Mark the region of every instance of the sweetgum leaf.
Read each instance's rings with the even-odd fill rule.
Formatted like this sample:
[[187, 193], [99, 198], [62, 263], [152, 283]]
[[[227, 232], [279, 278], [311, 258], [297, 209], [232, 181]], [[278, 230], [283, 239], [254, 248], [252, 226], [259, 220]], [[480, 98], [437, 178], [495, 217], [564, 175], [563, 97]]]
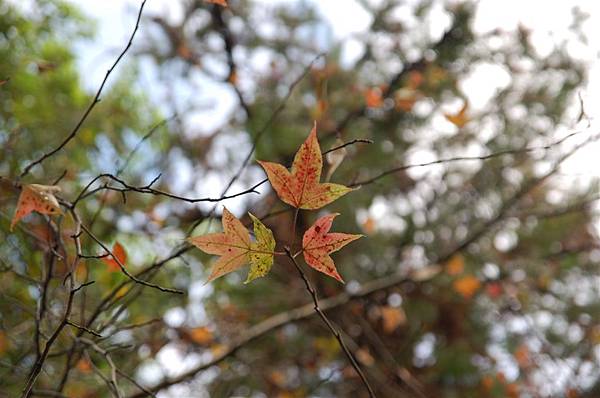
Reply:
[[333, 220], [338, 214], [334, 213], [320, 218], [305, 232], [302, 243], [304, 259], [308, 265], [315, 269], [344, 283], [336, 268], [332, 259], [329, 254], [337, 251], [349, 243], [364, 236], [362, 235], [357, 235], [341, 233], [328, 233], [331, 227]]
[[341, 197], [354, 189], [339, 184], [327, 183], [320, 183], [320, 179], [323, 165], [322, 155], [317, 138], [316, 122], [311, 132], [296, 154], [290, 171], [280, 164], [271, 162], [257, 161], [264, 169], [273, 188], [282, 201], [297, 208], [306, 209], [319, 209]]
[[239, 220], [224, 207], [222, 221], [224, 232], [189, 238], [188, 241], [206, 253], [221, 256], [214, 264], [207, 283], [217, 278], [234, 271], [246, 264], [250, 263], [251, 267], [246, 283], [256, 278], [267, 274], [273, 263], [275, 242], [271, 231], [256, 218], [250, 214], [254, 224], [256, 242], [252, 242], [248, 231]]

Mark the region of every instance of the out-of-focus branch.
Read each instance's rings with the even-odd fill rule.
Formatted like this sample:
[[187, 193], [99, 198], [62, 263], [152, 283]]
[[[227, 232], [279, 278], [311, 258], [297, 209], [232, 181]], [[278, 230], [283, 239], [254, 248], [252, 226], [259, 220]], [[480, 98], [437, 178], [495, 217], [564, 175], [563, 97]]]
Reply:
[[510, 155], [514, 155], [528, 153], [543, 150], [548, 150], [563, 143], [570, 138], [585, 132], [586, 131], [575, 131], [556, 141], [542, 146], [519, 148], [504, 150], [480, 156], [461, 156], [436, 160], [434, 161], [399, 166], [385, 171], [371, 178], [355, 182], [349, 186], [358, 186], [370, 184], [380, 179], [398, 172], [414, 168], [426, 167], [427, 166], [465, 161], [484, 161], [499, 157]]

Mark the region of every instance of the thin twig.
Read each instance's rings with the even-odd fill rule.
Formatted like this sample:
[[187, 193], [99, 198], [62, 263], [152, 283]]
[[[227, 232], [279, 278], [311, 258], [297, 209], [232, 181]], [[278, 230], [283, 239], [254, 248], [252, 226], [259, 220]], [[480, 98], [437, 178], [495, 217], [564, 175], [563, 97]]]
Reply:
[[110, 75], [127, 52], [131, 46], [134, 38], [138, 30], [144, 6], [147, 0], [143, 0], [140, 6], [137, 17], [135, 26], [128, 42], [123, 50], [112, 65], [107, 71], [105, 76], [94, 98], [80, 119], [71, 132], [57, 147], [50, 151], [45, 153], [40, 157], [27, 165], [18, 178], [22, 178], [28, 174], [32, 168], [52, 156], [66, 146], [71, 140], [75, 138], [81, 127], [93, 109], [100, 101], [100, 97], [104, 87]]
[[85, 225], [81, 224], [81, 228], [85, 231], [87, 235], [99, 245], [107, 252], [108, 252], [118, 265], [123, 273], [129, 278], [136, 283], [156, 289], [160, 291], [168, 293], [183, 294], [184, 292], [178, 289], [166, 288], [156, 284], [140, 279], [133, 275], [126, 269], [124, 265], [118, 257], [98, 238], [88, 229]]
[[504, 150], [480, 156], [461, 156], [436, 160], [434, 161], [411, 164], [399, 166], [385, 171], [371, 178], [350, 184], [351, 187], [370, 184], [382, 178], [395, 173], [409, 169], [462, 161], [483, 161], [502, 156], [521, 154], [542, 150], [548, 150], [555, 146], [559, 145], [570, 138], [583, 133], [584, 131], [575, 131], [558, 140], [543, 146], [528, 147]]
[[374, 390], [373, 390], [360, 366], [346, 345], [339, 330], [335, 328], [329, 319], [325, 314], [320, 307], [317, 293], [304, 272], [290, 251], [286, 246], [285, 250], [288, 257], [292, 262], [303, 280], [306, 287], [312, 298], [314, 305], [314, 310], [320, 317], [337, 340], [339, 344], [352, 366], [358, 374], [369, 393], [372, 398], [376, 397]]

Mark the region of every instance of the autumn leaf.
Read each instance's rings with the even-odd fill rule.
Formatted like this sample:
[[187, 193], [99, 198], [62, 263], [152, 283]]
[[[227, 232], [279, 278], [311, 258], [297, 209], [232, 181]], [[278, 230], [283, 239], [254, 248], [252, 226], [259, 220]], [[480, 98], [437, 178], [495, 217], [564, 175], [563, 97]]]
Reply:
[[265, 276], [270, 270], [273, 264], [273, 255], [276, 243], [271, 230], [266, 227], [260, 220], [250, 213], [248, 213], [253, 222], [254, 236], [255, 234], [256, 241], [251, 244], [250, 265], [251, 265], [247, 280], [244, 282], [247, 283], [259, 277]]
[[197, 327], [199, 328], [194, 328], [188, 331], [189, 338], [195, 343], [202, 346], [209, 346], [214, 340], [214, 336], [212, 332], [206, 327]]
[[85, 358], [81, 358], [76, 364], [76, 369], [80, 371], [82, 373], [87, 374], [91, 373], [92, 369], [91, 363]]
[[271, 162], [257, 161], [264, 169], [272, 186], [281, 200], [297, 208], [306, 209], [318, 209], [334, 201], [354, 189], [339, 184], [327, 183], [320, 183], [323, 161], [321, 152], [317, 138], [316, 121], [313, 129], [296, 154], [291, 169], [291, 173], [281, 164]]
[[395, 106], [396, 110], [406, 112], [410, 112], [413, 108], [418, 98], [418, 94], [415, 90], [403, 88], [396, 91], [394, 95]]
[[467, 117], [468, 103], [466, 100], [463, 106], [459, 111], [458, 113], [454, 114], [445, 113], [444, 115], [446, 119], [459, 128], [461, 128], [465, 126], [470, 120], [468, 116]]
[[393, 307], [388, 306], [380, 308], [383, 323], [383, 329], [386, 334], [390, 334], [394, 332], [398, 327], [406, 323], [406, 315], [403, 309], [399, 307]]
[[57, 200], [54, 194], [60, 191], [60, 187], [56, 186], [50, 186], [35, 184], [31, 184], [27, 185], [23, 185], [16, 209], [11, 224], [11, 231], [21, 218], [23, 218], [32, 212], [35, 211], [41, 214], [54, 215], [62, 213]]
[[204, 0], [207, 2], [213, 4], [219, 5], [224, 7], [228, 7], [227, 1], [225, 0]]
[[454, 290], [463, 296], [464, 298], [469, 299], [480, 289], [481, 283], [475, 276], [471, 275], [466, 275], [456, 280], [453, 284]]
[[[127, 261], [127, 254], [123, 246], [119, 242], [115, 242], [113, 246], [112, 251], [113, 255], [117, 258], [122, 265], [125, 266]], [[102, 262], [103, 262], [108, 266], [111, 271], [115, 272], [122, 270], [115, 258], [109, 254], [109, 255], [101, 258]]]
[[459, 253], [452, 256], [445, 265], [445, 268], [448, 275], [455, 276], [460, 274], [464, 271], [465, 261], [463, 256]]
[[8, 78], [6, 79], [0, 79], [0, 86], [2, 86], [7, 83], [8, 83], [10, 79]]
[[343, 283], [345, 283], [337, 271], [334, 263], [329, 254], [337, 251], [349, 243], [363, 236], [364, 235], [357, 235], [341, 233], [328, 233], [331, 227], [333, 219], [339, 214], [335, 213], [320, 218], [304, 233], [302, 245], [304, 258], [307, 264], [318, 271], [334, 278]]
[[367, 106], [367, 107], [374, 108], [378, 108], [382, 106], [383, 106], [383, 101], [382, 92], [380, 88], [378, 87], [373, 87], [375, 88], [370, 88], [366, 90], [365, 95], [365, 102]]
[[250, 262], [250, 270], [245, 283], [266, 275], [272, 266], [275, 244], [272, 232], [254, 216], [249, 213], [253, 222], [256, 241], [252, 242], [248, 231], [239, 220], [224, 207], [222, 221], [224, 232], [190, 238], [189, 242], [208, 254], [212, 254], [222, 256], [215, 262], [211, 273], [206, 283], [226, 274], [234, 271]]

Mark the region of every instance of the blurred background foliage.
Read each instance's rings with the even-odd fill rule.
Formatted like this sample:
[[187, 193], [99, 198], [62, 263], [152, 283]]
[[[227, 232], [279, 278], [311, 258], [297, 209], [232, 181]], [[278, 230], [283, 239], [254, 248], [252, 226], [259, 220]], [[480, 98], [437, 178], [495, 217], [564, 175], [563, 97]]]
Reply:
[[[227, 193], [240, 192], [265, 177], [253, 161], [239, 176], [240, 167], [255, 143], [255, 158], [289, 164], [316, 119], [323, 150], [360, 137], [374, 142], [349, 146], [343, 162], [331, 181], [364, 186], [323, 210], [340, 212], [334, 230], [367, 235], [334, 256], [346, 286], [312, 271], [308, 272], [322, 298], [360, 291], [360, 287], [404, 275], [400, 282], [352, 300], [330, 313], [381, 397], [478, 397], [597, 396], [600, 392], [599, 251], [593, 206], [599, 195], [596, 181], [577, 185], [561, 175], [560, 162], [580, 136], [545, 149], [515, 152], [485, 160], [451, 162], [401, 170], [370, 181], [381, 173], [403, 165], [467, 155], [474, 156], [546, 145], [577, 130], [581, 124], [577, 92], [586, 82], [586, 64], [569, 57], [562, 42], [542, 57], [530, 43], [528, 27], [478, 34], [472, 30], [476, 1], [359, 1], [372, 21], [368, 31], [351, 38], [362, 51], [349, 62], [343, 43], [334, 41], [325, 22], [310, 3], [299, 1], [277, 5], [231, 0], [227, 9], [203, 1], [184, 0], [176, 17], [145, 12], [135, 45], [75, 139], [21, 182], [61, 186], [61, 197], [71, 201], [99, 173], [110, 173], [140, 187], [161, 176], [153, 187], [188, 197], [219, 197], [233, 176], [239, 177]], [[77, 204], [83, 223], [110, 247], [117, 241], [127, 249], [127, 268], [158, 284], [184, 290], [185, 295], [173, 295], [135, 284], [99, 259], [84, 259], [75, 270], [77, 282], [96, 281], [77, 295], [71, 320], [103, 334], [100, 338], [69, 327], [59, 335], [33, 390], [38, 396], [111, 397], [109, 354], [117, 369], [149, 388], [213, 358], [257, 323], [311, 301], [292, 265], [280, 258], [268, 276], [243, 286], [244, 272], [237, 272], [204, 286], [212, 258], [184, 245], [184, 237], [218, 229], [223, 204], [247, 223], [246, 210], [262, 218], [281, 243], [291, 241], [292, 214], [264, 184], [260, 195], [250, 194], [218, 203], [192, 204], [158, 195], [100, 190]], [[58, 0], [38, 0], [25, 7], [11, 1], [0, 0], [0, 163], [2, 216], [0, 220], [0, 395], [18, 397], [35, 358], [36, 315], [44, 288], [49, 311], [38, 327], [45, 342], [64, 312], [66, 262], [53, 260], [53, 241], [59, 237], [66, 243], [62, 258], [73, 259], [73, 221], [67, 216], [51, 219], [33, 214], [8, 231], [18, 192], [6, 179], [14, 180], [29, 162], [60, 143], [77, 122], [94, 95], [84, 90], [73, 43], [94, 37], [94, 21], [74, 5]], [[165, 397], [204, 396], [330, 397], [367, 396], [364, 388], [322, 322], [315, 316], [277, 329], [249, 343], [224, 360], [158, 394]], [[489, 99], [475, 105], [468, 102], [464, 81], [482, 68], [491, 72]], [[163, 93], [159, 103], [148, 94], [139, 78], [146, 68], [157, 72], [151, 88]], [[126, 376], [117, 376], [121, 396], [144, 395]], [[437, 263], [441, 271], [423, 278], [411, 278], [412, 272]], [[301, 212], [298, 231], [309, 227], [320, 212]], [[83, 236], [84, 254], [101, 256], [103, 249]], [[50, 268], [49, 286], [42, 284]], [[80, 338], [94, 341], [98, 351]]]

